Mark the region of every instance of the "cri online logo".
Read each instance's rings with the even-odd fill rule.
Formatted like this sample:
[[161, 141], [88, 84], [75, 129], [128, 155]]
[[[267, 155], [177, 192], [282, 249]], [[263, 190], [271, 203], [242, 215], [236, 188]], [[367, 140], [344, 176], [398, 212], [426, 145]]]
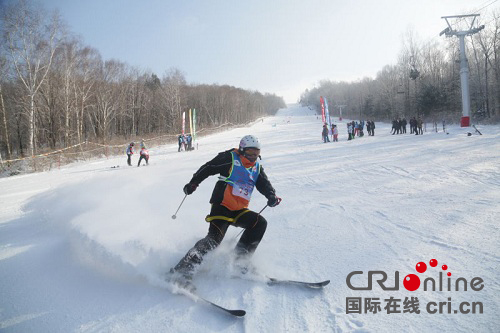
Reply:
[[[372, 290], [373, 280], [373, 276], [382, 276], [374, 279], [383, 290], [399, 290], [399, 271], [395, 271], [395, 279], [394, 286], [386, 286], [387, 274], [383, 271], [368, 271], [368, 286], [364, 287], [357, 287], [352, 285], [351, 278], [355, 275], [359, 275], [363, 274], [363, 271], [353, 271], [347, 276], [346, 281], [348, 287], [353, 290]], [[423, 281], [424, 291], [431, 290], [436, 292], [436, 284], [439, 291], [447, 290], [452, 291], [451, 272], [447, 272], [447, 281], [443, 281], [443, 272], [439, 272], [439, 280], [436, 282], [435, 278], [429, 277]], [[403, 280], [404, 287], [409, 291], [416, 291], [421, 285], [420, 277], [415, 274], [407, 274]], [[470, 288], [475, 291], [479, 291], [484, 288], [483, 279], [479, 277], [474, 277], [470, 282]], [[455, 284], [455, 290], [459, 291], [460, 287], [463, 291], [467, 291], [468, 282], [465, 278], [461, 277], [456, 279]], [[423, 262], [418, 262], [416, 265], [416, 271], [419, 273], [423, 273], [427, 271], [427, 264]], [[435, 259], [431, 259], [429, 262], [429, 267], [437, 267], [439, 262]], [[443, 264], [440, 268], [444, 271], [448, 271], [448, 266]]]

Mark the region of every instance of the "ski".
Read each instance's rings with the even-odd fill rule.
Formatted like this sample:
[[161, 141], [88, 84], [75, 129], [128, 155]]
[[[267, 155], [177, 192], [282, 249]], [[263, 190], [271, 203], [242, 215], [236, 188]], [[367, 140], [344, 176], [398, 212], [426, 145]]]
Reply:
[[195, 291], [184, 288], [176, 285], [175, 288], [178, 288], [179, 293], [174, 290], [170, 290], [175, 294], [179, 294], [187, 297], [195, 301], [196, 302], [200, 301], [210, 306], [236, 317], [241, 317], [245, 316], [246, 312], [245, 310], [237, 309], [229, 309], [213, 302], [197, 294]]
[[319, 282], [310, 282], [300, 281], [281, 279], [273, 278], [271, 277], [267, 277], [268, 281], [268, 285], [293, 285], [302, 286], [310, 288], [322, 288], [330, 283], [330, 280], [327, 280]]
[[482, 133], [477, 129], [475, 125], [472, 125], [476, 131], [479, 135], [482, 135]]
[[239, 279], [247, 280], [257, 282], [263, 282], [271, 286], [276, 285], [293, 285], [305, 287], [310, 288], [322, 288], [330, 283], [330, 280], [326, 280], [318, 282], [311, 282], [292, 280], [275, 278], [266, 276], [264, 277], [256, 276], [256, 277], [240, 275], [235, 275], [232, 277]]
[[221, 306], [211, 301], [197, 295], [195, 295], [197, 299], [198, 299], [206, 303], [207, 304], [212, 306], [223, 311], [225, 311], [224, 312], [237, 317], [241, 317], [245, 316], [246, 312], [245, 310], [238, 309], [232, 310], [234, 309], [229, 309]]

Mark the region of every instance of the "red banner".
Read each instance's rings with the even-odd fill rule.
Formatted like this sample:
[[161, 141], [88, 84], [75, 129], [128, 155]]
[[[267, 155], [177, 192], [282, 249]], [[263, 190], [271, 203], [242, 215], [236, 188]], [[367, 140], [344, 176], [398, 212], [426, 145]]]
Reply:
[[322, 119], [323, 123], [326, 123], [325, 111], [325, 107], [324, 100], [322, 96], [320, 96], [320, 100], [322, 112]]

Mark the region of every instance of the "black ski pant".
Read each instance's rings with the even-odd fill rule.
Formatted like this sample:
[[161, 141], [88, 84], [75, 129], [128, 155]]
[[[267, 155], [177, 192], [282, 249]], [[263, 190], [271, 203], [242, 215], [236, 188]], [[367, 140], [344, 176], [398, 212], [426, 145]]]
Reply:
[[147, 165], [148, 165], [148, 160], [149, 158], [142, 155], [141, 155], [139, 159], [138, 164], [137, 166], [139, 167], [141, 163], [141, 161], [144, 159], [145, 160]]
[[205, 255], [210, 251], [216, 248], [222, 241], [229, 226], [231, 225], [245, 229], [235, 248], [237, 257], [246, 257], [251, 256], [262, 239], [267, 227], [267, 222], [264, 217], [255, 212], [248, 209], [244, 209], [232, 211], [221, 205], [217, 204], [212, 204], [210, 215], [207, 216], [205, 220], [210, 223], [209, 230], [207, 236], [196, 243], [180, 261], [174, 268], [174, 270], [184, 275], [191, 275], [196, 266], [200, 265]]
[[132, 165], [131, 162], [131, 158], [132, 154], [127, 154], [128, 158], [127, 159], [127, 163], [130, 167]]

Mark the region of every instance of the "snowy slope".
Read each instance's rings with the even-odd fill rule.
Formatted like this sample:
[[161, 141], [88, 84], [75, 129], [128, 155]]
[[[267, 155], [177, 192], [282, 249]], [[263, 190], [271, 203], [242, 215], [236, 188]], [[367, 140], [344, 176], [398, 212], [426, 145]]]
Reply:
[[[241, 128], [199, 139], [199, 151], [177, 153], [176, 145], [151, 148], [151, 165], [147, 167], [127, 167], [123, 157], [76, 164], [48, 172], [0, 179], [0, 332], [333, 332], [342, 331], [404, 332], [497, 332], [500, 300], [498, 275], [500, 259], [498, 219], [500, 215], [500, 126], [482, 126], [483, 136], [465, 134], [471, 129], [449, 128], [449, 134], [428, 132], [422, 136], [389, 134], [390, 125], [378, 123], [374, 135], [347, 141], [344, 122], [339, 123], [340, 142], [323, 144], [321, 140], [321, 122], [309, 109], [293, 106], [248, 128]], [[195, 279], [200, 294], [224, 306], [248, 310], [245, 318], [234, 318], [169, 291], [162, 277], [209, 228], [204, 219], [210, 207], [208, 202], [216, 177], [209, 178], [185, 201], [175, 220], [171, 219], [183, 197], [182, 188], [198, 167], [221, 151], [235, 146], [244, 134], [258, 135], [262, 143], [262, 162], [270, 179], [283, 201], [280, 206], [262, 212], [270, 224], [253, 260], [262, 273], [277, 277], [307, 280], [332, 280], [331, 284], [322, 290], [309, 290], [288, 286], [268, 286], [264, 283], [231, 278], [231, 250], [241, 229], [230, 228], [221, 246], [207, 257]], [[482, 291], [408, 291], [403, 286], [403, 278], [410, 273], [416, 274], [415, 264], [438, 259], [439, 265], [419, 276], [437, 278], [442, 263], [446, 264], [453, 279], [481, 277], [485, 282]], [[386, 314], [383, 303], [380, 313], [346, 314], [346, 297], [403, 298], [419, 297], [421, 313]], [[394, 271], [399, 271], [399, 291], [384, 291], [375, 283], [372, 291], [350, 290], [345, 279], [352, 271], [364, 271], [366, 276], [351, 279], [354, 286], [366, 285], [368, 270], [388, 272], [388, 286], [394, 285]], [[461, 302], [483, 302], [483, 314], [427, 314], [425, 304], [447, 300], [455, 310]], [[255, 191], [250, 208], [258, 211], [267, 204], [265, 198]]]

